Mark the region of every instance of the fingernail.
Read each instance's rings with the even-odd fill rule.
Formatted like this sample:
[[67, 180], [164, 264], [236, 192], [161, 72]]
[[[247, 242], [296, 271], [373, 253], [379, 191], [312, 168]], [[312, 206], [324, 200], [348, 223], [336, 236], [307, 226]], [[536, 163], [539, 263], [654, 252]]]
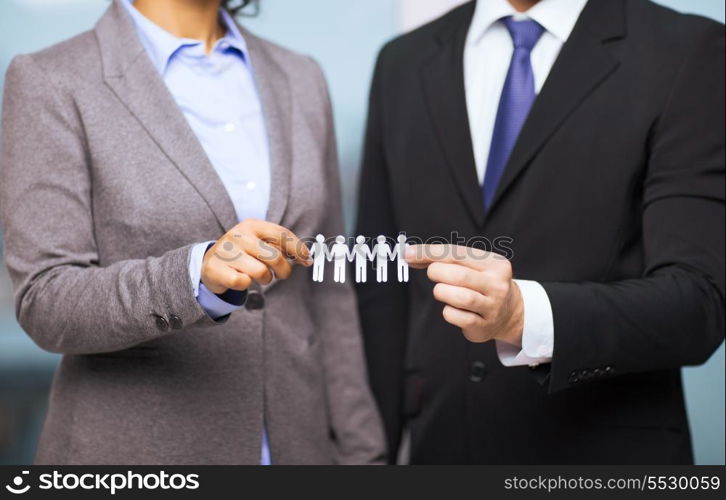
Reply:
[[408, 260], [415, 259], [416, 257], [416, 251], [415, 246], [408, 246], [405, 250], [405, 258]]

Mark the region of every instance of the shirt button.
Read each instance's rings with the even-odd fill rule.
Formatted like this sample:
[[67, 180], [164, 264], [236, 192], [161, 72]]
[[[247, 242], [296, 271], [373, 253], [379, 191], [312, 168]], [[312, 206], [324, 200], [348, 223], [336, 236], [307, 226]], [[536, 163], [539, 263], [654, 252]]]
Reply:
[[257, 186], [255, 182], [253, 181], [248, 181], [245, 185], [246, 189], [250, 191], [254, 190]]
[[227, 132], [233, 132], [236, 130], [236, 126], [234, 123], [230, 122], [224, 125], [224, 130]]

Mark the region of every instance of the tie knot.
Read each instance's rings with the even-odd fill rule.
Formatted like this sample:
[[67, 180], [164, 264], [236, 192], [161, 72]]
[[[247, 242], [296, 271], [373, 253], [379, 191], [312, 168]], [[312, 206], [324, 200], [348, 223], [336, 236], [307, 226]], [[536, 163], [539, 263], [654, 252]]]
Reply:
[[508, 30], [513, 41], [515, 49], [522, 49], [531, 51], [545, 30], [540, 24], [533, 20], [528, 19], [516, 21], [511, 17], [506, 17], [501, 20]]

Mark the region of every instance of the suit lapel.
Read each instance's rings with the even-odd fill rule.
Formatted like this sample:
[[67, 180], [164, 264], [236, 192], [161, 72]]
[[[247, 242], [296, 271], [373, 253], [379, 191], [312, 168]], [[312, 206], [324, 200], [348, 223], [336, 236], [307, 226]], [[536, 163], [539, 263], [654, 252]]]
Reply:
[[177, 104], [139, 42], [131, 21], [121, 5], [116, 1], [98, 23], [95, 30], [101, 47], [105, 82], [139, 122], [159, 147], [206, 202], [224, 231], [231, 229], [237, 222], [234, 207], [223, 184], [194, 133], [179, 109]]
[[271, 170], [271, 188], [267, 217], [268, 221], [279, 224], [283, 218], [289, 195], [293, 155], [292, 150], [292, 132], [291, 127], [292, 99], [287, 75], [267, 51], [260, 39], [253, 35], [243, 28], [239, 27], [246, 41], [263, 110], [269, 143]]
[[563, 47], [524, 125], [499, 184], [490, 210], [494, 210], [501, 199], [536, 155], [575, 109], [617, 69], [618, 62], [602, 43], [624, 35], [622, 0], [590, 0], [581, 15], [570, 37]]
[[479, 225], [483, 224], [484, 216], [483, 197], [477, 175], [471, 140], [465, 94], [463, 56], [466, 35], [474, 7], [473, 2], [462, 14], [462, 21], [455, 26], [451, 25], [436, 35], [436, 47], [420, 69], [426, 96], [426, 102], [430, 115], [430, 121], [433, 125], [441, 148], [458, 190], [472, 218]]

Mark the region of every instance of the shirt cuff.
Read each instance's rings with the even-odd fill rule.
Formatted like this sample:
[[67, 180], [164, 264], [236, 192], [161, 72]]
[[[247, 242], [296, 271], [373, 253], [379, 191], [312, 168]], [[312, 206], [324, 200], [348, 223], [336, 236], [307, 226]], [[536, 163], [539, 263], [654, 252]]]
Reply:
[[540, 283], [533, 281], [515, 280], [520, 290], [524, 307], [524, 324], [521, 348], [501, 341], [496, 341], [497, 354], [501, 363], [506, 367], [523, 366], [536, 366], [543, 363], [550, 363], [552, 360], [554, 344], [554, 325], [551, 305], [545, 290]]
[[244, 304], [246, 297], [246, 292], [241, 292], [229, 291], [221, 295], [216, 295], [205, 287], [201, 282], [201, 270], [204, 256], [207, 250], [214, 241], [196, 244], [191, 250], [189, 268], [189, 273], [195, 298], [200, 305], [211, 318], [216, 320], [228, 315], [241, 308]]
[[197, 300], [200, 305], [212, 319], [217, 320], [234, 312], [242, 307], [246, 298], [246, 292], [234, 292], [235, 296], [234, 303], [223, 300], [222, 296], [226, 298], [230, 295], [217, 295], [207, 289], [204, 284], [199, 283]]

